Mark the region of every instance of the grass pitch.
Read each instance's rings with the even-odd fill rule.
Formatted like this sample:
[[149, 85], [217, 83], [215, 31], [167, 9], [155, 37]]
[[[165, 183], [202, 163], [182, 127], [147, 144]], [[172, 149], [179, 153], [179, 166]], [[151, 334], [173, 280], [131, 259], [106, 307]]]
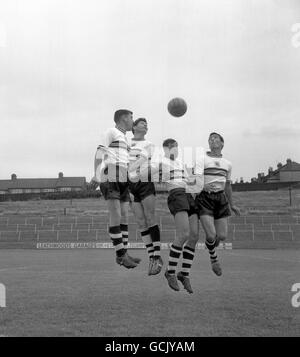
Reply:
[[[0, 282], [6, 286], [6, 308], [0, 308], [0, 336], [7, 336], [193, 336], [300, 336], [300, 308], [293, 307], [291, 303], [293, 283], [300, 282], [300, 251], [284, 250], [244, 250], [218, 251], [223, 270], [223, 277], [216, 277], [211, 270], [207, 251], [200, 250], [196, 251], [191, 277], [194, 294], [190, 295], [186, 291], [175, 292], [170, 290], [163, 275], [164, 269], [159, 276], [147, 276], [147, 258], [144, 250], [132, 250], [131, 254], [144, 259], [138, 267], [129, 271], [115, 264], [113, 250], [82, 250], [0, 250]], [[163, 250], [163, 260], [167, 261], [167, 251]]]

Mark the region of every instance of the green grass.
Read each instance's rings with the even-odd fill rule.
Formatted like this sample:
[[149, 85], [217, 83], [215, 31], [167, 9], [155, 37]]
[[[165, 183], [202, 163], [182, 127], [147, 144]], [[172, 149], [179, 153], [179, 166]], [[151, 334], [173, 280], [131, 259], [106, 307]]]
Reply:
[[[129, 271], [115, 264], [113, 250], [53, 250], [48, 251], [30, 250], [0, 250], [0, 282], [6, 285], [7, 307], [0, 309], [0, 335], [9, 336], [209, 336], [300, 336], [300, 308], [293, 308], [291, 304], [291, 286], [300, 280], [300, 251], [284, 250], [261, 251], [252, 250], [218, 251], [223, 270], [223, 277], [216, 277], [210, 269], [209, 259], [206, 251], [197, 251], [191, 276], [194, 294], [190, 295], [184, 291], [176, 292], [169, 289], [162, 272], [159, 276], [147, 277], [147, 258], [144, 250], [132, 250], [132, 255], [140, 256], [143, 260], [139, 267]], [[163, 250], [163, 257], [165, 261], [167, 252]]]

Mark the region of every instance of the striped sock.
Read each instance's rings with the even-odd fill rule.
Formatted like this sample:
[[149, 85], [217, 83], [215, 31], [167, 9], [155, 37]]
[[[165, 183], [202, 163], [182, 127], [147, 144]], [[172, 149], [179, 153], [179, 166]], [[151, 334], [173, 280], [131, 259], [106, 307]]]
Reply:
[[127, 252], [128, 242], [128, 236], [129, 238], [128, 231], [128, 224], [120, 224], [120, 227], [122, 235], [122, 239], [124, 247], [124, 248]]
[[213, 242], [209, 242], [206, 238], [205, 243], [205, 244], [208, 250], [210, 255], [210, 259], [212, 263], [216, 262], [218, 261], [216, 252], [215, 251], [216, 238]]
[[141, 237], [146, 247], [149, 258], [152, 258], [154, 255], [154, 248], [150, 234], [148, 227], [147, 229], [143, 230], [140, 231]]
[[154, 249], [154, 257], [159, 257], [160, 255], [161, 246], [160, 237], [160, 230], [158, 225], [154, 225], [154, 226], [149, 227], [149, 231]]
[[170, 248], [168, 264], [167, 270], [169, 274], [175, 274], [176, 268], [182, 251], [182, 247], [175, 246], [173, 243]]
[[191, 248], [187, 246], [184, 246], [183, 251], [182, 270], [181, 268], [182, 275], [187, 276], [189, 276], [190, 271], [192, 264], [195, 252], [195, 249]]
[[116, 255], [118, 256], [122, 256], [126, 252], [124, 248], [120, 226], [112, 226], [114, 227], [109, 227], [109, 234], [112, 241], [114, 248], [115, 246]]

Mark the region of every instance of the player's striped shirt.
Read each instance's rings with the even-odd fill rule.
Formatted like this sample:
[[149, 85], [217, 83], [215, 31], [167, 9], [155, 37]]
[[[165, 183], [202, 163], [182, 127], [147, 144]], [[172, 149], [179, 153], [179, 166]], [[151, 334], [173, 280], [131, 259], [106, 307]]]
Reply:
[[130, 143], [129, 160], [129, 165], [135, 162], [141, 158], [141, 157], [145, 159], [145, 160], [138, 169], [130, 172], [130, 179], [134, 179], [140, 176], [140, 171], [143, 170], [147, 169], [151, 163], [151, 159], [154, 147], [154, 145], [149, 141], [145, 139], [143, 140], [139, 140], [132, 138]]
[[[152, 178], [159, 171], [159, 176], [162, 182], [165, 182], [167, 185], [167, 190], [169, 191], [176, 188], [182, 188], [186, 189], [188, 178], [188, 174], [186, 169], [182, 161], [178, 159], [172, 160], [164, 156], [160, 162], [151, 162], [151, 172]], [[140, 173], [143, 180], [148, 173], [148, 169], [143, 169]]]
[[[100, 159], [102, 160], [101, 164], [97, 167], [96, 172], [96, 177], [99, 182], [103, 181], [103, 174], [106, 167], [114, 168], [115, 167], [123, 170], [125, 176], [126, 174], [129, 162], [129, 153], [130, 147], [124, 131], [121, 128], [115, 127], [107, 130], [102, 137], [96, 152], [95, 159]], [[109, 170], [114, 174], [113, 171], [115, 170]]]
[[221, 156], [219, 157], [215, 156], [211, 156], [206, 152], [204, 159], [204, 191], [207, 184], [210, 184], [210, 191], [216, 192], [224, 190], [226, 182], [231, 180], [231, 174], [232, 166], [231, 162]]
[[121, 129], [117, 127], [115, 127], [107, 130], [104, 134], [97, 149], [101, 158], [107, 154], [106, 162], [112, 164], [127, 167], [129, 162], [129, 151], [130, 149], [128, 141], [126, 137], [126, 132]]

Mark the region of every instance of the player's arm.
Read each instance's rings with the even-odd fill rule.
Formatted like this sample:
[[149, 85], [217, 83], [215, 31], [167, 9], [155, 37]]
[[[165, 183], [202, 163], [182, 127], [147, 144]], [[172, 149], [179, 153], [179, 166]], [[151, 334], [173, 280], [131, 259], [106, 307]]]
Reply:
[[196, 178], [193, 173], [193, 169], [188, 167], [186, 166], [188, 165], [185, 165], [184, 170], [184, 174], [185, 180], [184, 180], [188, 186], [194, 186], [196, 183]]
[[102, 158], [102, 154], [98, 147], [98, 149], [95, 154], [94, 161], [94, 175], [91, 180], [91, 181], [88, 186], [88, 189], [93, 190], [95, 190], [99, 185], [100, 181], [99, 174], [98, 172], [103, 159]]
[[141, 167], [140, 171], [140, 175], [141, 179], [146, 178], [148, 177], [149, 171], [149, 167], [151, 171], [151, 176], [152, 176], [158, 173], [161, 169], [161, 162], [157, 161], [158, 162], [150, 162], [152, 163], [148, 166], [150, 167], [145, 166]]
[[90, 188], [92, 189], [96, 189], [100, 182], [100, 167], [102, 163], [109, 154], [110, 152], [108, 146], [111, 142], [113, 139], [110, 130], [109, 130], [102, 136], [101, 141], [101, 143], [97, 148], [94, 158], [94, 175], [90, 183]]
[[131, 173], [138, 169], [139, 168], [143, 165], [144, 165], [145, 162], [147, 162], [148, 158], [147, 156], [141, 153], [140, 157], [139, 158], [139, 159], [134, 162], [129, 164], [129, 173]]
[[152, 157], [153, 150], [153, 146], [154, 145], [150, 144], [141, 151], [139, 159], [129, 165], [129, 171], [130, 173], [133, 172], [139, 168], [143, 165]]
[[236, 215], [240, 215], [240, 211], [238, 207], [234, 205], [232, 195], [231, 178], [231, 166], [230, 169], [228, 171], [226, 180], [225, 191], [231, 211], [233, 211]]
[[195, 164], [193, 168], [187, 168], [186, 166], [186, 171], [188, 176], [187, 185], [187, 192], [191, 193], [196, 194], [200, 193], [203, 189], [204, 180], [203, 177], [203, 169], [202, 169], [196, 165]]

